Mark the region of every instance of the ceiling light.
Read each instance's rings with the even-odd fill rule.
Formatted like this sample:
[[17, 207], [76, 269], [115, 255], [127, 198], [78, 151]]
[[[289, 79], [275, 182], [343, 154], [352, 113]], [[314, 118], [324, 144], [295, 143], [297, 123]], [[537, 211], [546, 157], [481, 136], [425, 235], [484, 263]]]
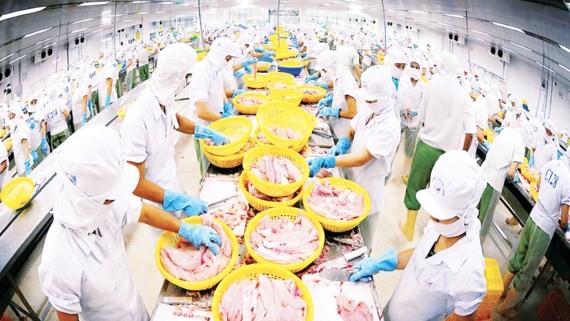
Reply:
[[19, 60], [24, 58], [25, 56], [26, 58], [26, 55], [22, 55], [24, 56], [21, 56], [10, 62], [9, 63], [9, 64], [13, 64], [14, 62], [19, 61]]
[[81, 31], [87, 30], [87, 28], [84, 28], [80, 29], [71, 31], [71, 34], [78, 33], [83, 32]]
[[461, 15], [449, 14], [444, 14], [444, 16], [452, 17], [456, 18], [460, 18], [465, 19], [465, 17]]
[[479, 31], [475, 30], [471, 30], [471, 32], [479, 34], [486, 36], [490, 36], [489, 34]]
[[517, 43], [511, 41], [510, 43], [518, 47], [528, 51], [532, 52], [532, 50], [524, 46]]
[[148, 3], [151, 1], [133, 1], [130, 3], [135, 4], [139, 4]]
[[128, 19], [128, 20], [121, 21], [124, 22], [132, 22], [133, 20], [132, 19]]
[[159, 14], [166, 13], [166, 11], [160, 11], [156, 12], [156, 14]]
[[174, 3], [172, 2], [161, 2], [158, 4], [165, 5], [170, 5]]
[[55, 37], [52, 37], [45, 39], [38, 42], [36, 43], [38, 44], [48, 41], [54, 38]]
[[485, 42], [486, 41], [482, 39], [477, 37], [470, 37], [471, 39], [475, 39], [481, 41], [481, 42]]
[[423, 14], [427, 14], [427, 12], [421, 11], [411, 10], [413, 11], [407, 11], [411, 13]]
[[44, 29], [28, 34], [27, 34], [22, 38], [27, 38], [44, 32], [49, 30], [53, 28], [51, 27], [49, 28]]
[[15, 54], [13, 53], [5, 57], [0, 59], [0, 62], [9, 58]]
[[141, 15], [145, 15], [149, 13], [147, 12], [141, 12], [137, 14]]
[[85, 2], [78, 5], [79, 6], [91, 6], [104, 5], [109, 3], [109, 1], [102, 1], [98, 2]]
[[570, 49], [569, 48], [562, 45], [558, 44], [560, 48], [564, 50], [569, 53], [570, 53]]
[[77, 24], [93, 20], [95, 18], [87, 18], [89, 19], [85, 19], [73, 22], [72, 24]]
[[322, 6], [329, 6], [332, 4], [330, 3], [323, 3]]
[[492, 24], [505, 28], [516, 31], [523, 33], [525, 32], [522, 29], [512, 26], [499, 23], [495, 22], [491, 22]]
[[570, 69], [561, 64], [558, 64], [560, 67], [569, 72], [570, 72]]
[[97, 33], [103, 31], [100, 29], [98, 30], [96, 30], [90, 33], [94, 34], [92, 33]]
[[123, 14], [114, 14], [116, 15], [111, 15], [111, 17], [120, 17], [125, 15]]
[[555, 74], [557, 73], [555, 72], [551, 69], [540, 63], [536, 61], [535, 62], [535, 63], [544, 68]]
[[18, 11], [2, 15], [1, 17], [0, 15], [0, 21], [23, 15], [29, 14], [33, 13], [38, 12], [46, 8], [45, 6], [41, 7], [37, 7], [29, 9]]
[[449, 24], [438, 22], [439, 25], [450, 27], [453, 25]]
[[516, 54], [519, 54], [513, 50], [509, 49], [505, 47], [502, 48], [502, 49], [509, 52]]
[[48, 45], [47, 45], [41, 48], [40, 49], [40, 50], [43, 49], [50, 47], [56, 44], [57, 43], [53, 43]]
[[113, 38], [108, 38], [103, 40], [99, 41], [102, 43], [103, 43], [108, 41], [112, 39]]

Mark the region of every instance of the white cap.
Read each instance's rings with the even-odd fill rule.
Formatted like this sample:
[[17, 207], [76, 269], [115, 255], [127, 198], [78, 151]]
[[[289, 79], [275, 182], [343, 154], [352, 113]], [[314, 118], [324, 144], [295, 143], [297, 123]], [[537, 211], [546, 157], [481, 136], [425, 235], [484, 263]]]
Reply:
[[456, 56], [448, 52], [442, 52], [433, 59], [433, 63], [439, 73], [443, 76], [454, 76], [459, 66], [459, 64]]
[[408, 62], [405, 53], [399, 49], [395, 47], [390, 47], [392, 48], [388, 49], [387, 54], [385, 60], [386, 61], [392, 64], [400, 63], [405, 64]]
[[431, 175], [430, 183], [428, 188], [417, 192], [416, 196], [421, 205], [432, 217], [442, 220], [450, 219], [454, 217], [465, 218], [467, 215], [476, 216], [476, 207], [479, 202], [487, 183], [486, 177], [482, 169], [476, 162], [474, 158], [464, 151], [449, 151], [441, 156], [434, 165]]
[[317, 57], [315, 70], [320, 70], [324, 69], [329, 68], [333, 65], [339, 62], [339, 58], [337, 53], [333, 51], [329, 50], [327, 50], [323, 52]]
[[375, 68], [369, 68], [362, 74], [361, 79], [361, 88], [359, 91], [360, 96], [366, 101], [370, 101], [383, 100], [387, 96], [391, 96], [391, 89], [393, 85], [392, 79], [391, 75], [389, 71], [386, 67], [379, 67]]
[[58, 177], [73, 185], [86, 197], [102, 203], [106, 200], [114, 200], [131, 195], [138, 183], [139, 177], [139, 172], [136, 167], [127, 163], [120, 144], [120, 137], [117, 132], [102, 125], [91, 125], [83, 128], [72, 136], [72, 141], [57, 153]]
[[237, 45], [230, 39], [225, 37], [220, 37], [215, 40], [211, 45], [209, 54], [217, 55], [230, 56], [236, 58], [241, 56], [241, 51]]
[[310, 55], [309, 54], [310, 58], [315, 59], [322, 53], [328, 50], [329, 50], [329, 48], [328, 44], [324, 43], [319, 43], [314, 46]]

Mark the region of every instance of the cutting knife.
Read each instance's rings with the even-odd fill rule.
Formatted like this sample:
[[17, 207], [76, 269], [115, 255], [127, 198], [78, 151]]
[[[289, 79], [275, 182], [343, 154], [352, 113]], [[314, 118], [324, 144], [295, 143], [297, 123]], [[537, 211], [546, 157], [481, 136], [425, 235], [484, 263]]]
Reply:
[[318, 271], [321, 272], [328, 269], [341, 269], [346, 268], [350, 261], [362, 256], [366, 255], [368, 253], [368, 249], [365, 245], [363, 247], [347, 253], [340, 257], [324, 263], [318, 266]]
[[238, 196], [239, 195], [235, 194], [231, 196], [214, 202], [208, 204], [208, 208], [210, 209], [214, 207], [216, 207], [224, 203], [229, 200], [234, 198]]
[[339, 268], [327, 269], [319, 273], [319, 277], [332, 281], [348, 281], [351, 274], [351, 271], [346, 267], [342, 268]]

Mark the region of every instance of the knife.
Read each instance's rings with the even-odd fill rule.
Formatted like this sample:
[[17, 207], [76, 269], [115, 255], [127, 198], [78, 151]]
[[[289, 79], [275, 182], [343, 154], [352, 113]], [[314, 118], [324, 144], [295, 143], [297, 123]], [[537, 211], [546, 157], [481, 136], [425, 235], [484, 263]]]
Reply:
[[344, 268], [338, 268], [328, 269], [323, 271], [319, 273], [319, 277], [332, 281], [348, 281], [351, 274], [351, 272], [346, 267]]
[[318, 266], [317, 272], [321, 272], [328, 269], [339, 269], [346, 268], [350, 261], [355, 259], [368, 253], [368, 249], [365, 245], [363, 247], [347, 253], [340, 257], [324, 263]]
[[234, 198], [238, 196], [237, 194], [236, 194], [229, 197], [213, 202], [208, 204], [208, 208], [211, 209], [213, 207], [215, 207], [224, 203], [229, 200]]

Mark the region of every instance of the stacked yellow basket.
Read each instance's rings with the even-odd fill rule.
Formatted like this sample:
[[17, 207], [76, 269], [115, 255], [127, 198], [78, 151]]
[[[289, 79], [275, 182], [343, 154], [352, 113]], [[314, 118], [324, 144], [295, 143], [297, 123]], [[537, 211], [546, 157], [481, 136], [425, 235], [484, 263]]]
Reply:
[[214, 165], [223, 168], [232, 168], [241, 165], [246, 152], [249, 149], [246, 145], [250, 144], [250, 148], [253, 142], [249, 142], [252, 130], [253, 130], [253, 125], [249, 119], [245, 117], [231, 117], [219, 120], [209, 125], [210, 128], [218, 132], [227, 136], [230, 140], [230, 144], [219, 146], [211, 146], [207, 144], [202, 139], [200, 143], [202, 151], [208, 160]]

